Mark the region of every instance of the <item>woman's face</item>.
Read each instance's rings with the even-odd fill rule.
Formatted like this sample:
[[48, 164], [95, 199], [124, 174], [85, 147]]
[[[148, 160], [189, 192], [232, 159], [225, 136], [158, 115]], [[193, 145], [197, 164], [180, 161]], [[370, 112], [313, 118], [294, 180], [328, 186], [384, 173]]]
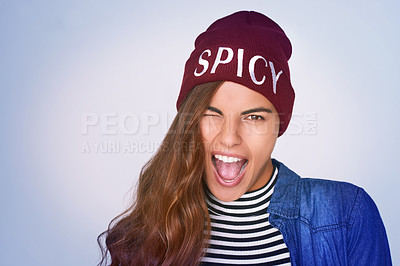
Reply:
[[273, 168], [271, 160], [271, 154], [275, 145], [279, 130], [279, 117], [272, 103], [262, 95], [242, 85], [232, 82], [224, 82], [214, 95], [200, 122], [200, 127], [205, 149], [205, 170], [206, 184], [214, 196], [223, 201], [232, 201], [237, 199], [246, 192], [257, 189], [266, 184], [272, 173]]

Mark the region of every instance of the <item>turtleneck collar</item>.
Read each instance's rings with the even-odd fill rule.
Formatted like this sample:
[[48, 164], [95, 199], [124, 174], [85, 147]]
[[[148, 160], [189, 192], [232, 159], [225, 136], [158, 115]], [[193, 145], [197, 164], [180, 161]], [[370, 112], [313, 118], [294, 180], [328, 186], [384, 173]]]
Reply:
[[258, 215], [262, 213], [266, 213], [274, 188], [277, 179], [278, 169], [274, 167], [271, 177], [267, 183], [262, 187], [256, 190], [247, 192], [238, 199], [234, 201], [229, 202], [225, 202], [218, 199], [207, 189], [206, 191], [207, 199], [207, 203], [210, 214], [217, 215], [231, 216], [238, 217], [242, 217]]

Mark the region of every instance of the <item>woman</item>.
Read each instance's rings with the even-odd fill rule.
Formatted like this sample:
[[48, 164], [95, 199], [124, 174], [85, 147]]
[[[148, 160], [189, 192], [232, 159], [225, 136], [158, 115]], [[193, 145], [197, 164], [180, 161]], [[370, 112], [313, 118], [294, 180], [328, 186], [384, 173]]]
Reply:
[[[177, 104], [178, 113], [160, 148], [151, 160], [146, 164], [141, 173], [135, 202], [126, 212], [114, 219], [105, 233], [106, 248], [111, 258], [111, 265], [230, 265], [234, 264], [275, 265], [391, 265], [390, 253], [384, 227], [377, 208], [371, 199], [362, 189], [348, 183], [301, 178], [281, 163], [270, 158], [277, 138], [284, 133], [290, 121], [294, 100], [294, 92], [290, 82], [288, 62], [291, 55], [291, 44], [284, 32], [275, 22], [260, 13], [241, 11], [216, 21], [196, 39], [195, 49], [186, 63], [183, 81]], [[102, 263], [107, 264], [105, 251]]]

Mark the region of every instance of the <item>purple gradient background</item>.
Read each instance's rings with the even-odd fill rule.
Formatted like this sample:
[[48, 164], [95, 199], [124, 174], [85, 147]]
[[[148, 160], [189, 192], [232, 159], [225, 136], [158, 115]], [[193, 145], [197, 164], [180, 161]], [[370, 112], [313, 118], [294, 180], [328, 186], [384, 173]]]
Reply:
[[[400, 129], [398, 103], [400, 96], [399, 64], [400, 58], [399, 1], [280, 1], [174, 1], [26, 1], [0, 1], [0, 113], [1, 121], [0, 200], [1, 204], [0, 233], [0, 265], [95, 265], [100, 257], [95, 237], [106, 228], [109, 221], [128, 206], [141, 167], [150, 157], [154, 149], [131, 152], [95, 152], [92, 146], [89, 153], [82, 152], [85, 143], [131, 143], [153, 145], [161, 141], [175, 113], [175, 103], [183, 72], [184, 63], [191, 51], [195, 37], [216, 19], [238, 10], [256, 10], [266, 14], [278, 22], [290, 38], [294, 48], [290, 63], [293, 85], [296, 91], [295, 117], [287, 133], [279, 139], [273, 156], [302, 175], [349, 181], [365, 188], [378, 205], [389, 235], [394, 264], [400, 264], [399, 214], [397, 205], [399, 201], [399, 135]], [[116, 134], [105, 134], [104, 121], [89, 128], [88, 134], [82, 134], [82, 114], [95, 113], [102, 117], [110, 113], [117, 113], [115, 121], [131, 113], [139, 115], [140, 126], [135, 134], [125, 134], [116, 126], [107, 126], [117, 130]], [[307, 114], [315, 114], [316, 133], [307, 133]], [[147, 117], [160, 119], [155, 125], [146, 126]], [[125, 126], [132, 127], [132, 121], [128, 119]]]

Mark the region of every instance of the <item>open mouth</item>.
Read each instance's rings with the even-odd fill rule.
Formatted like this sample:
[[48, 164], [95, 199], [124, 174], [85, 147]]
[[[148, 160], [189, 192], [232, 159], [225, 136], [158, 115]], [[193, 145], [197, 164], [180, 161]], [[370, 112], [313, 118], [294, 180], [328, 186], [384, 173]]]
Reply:
[[248, 163], [248, 160], [240, 158], [227, 156], [217, 154], [212, 156], [212, 161], [216, 172], [219, 178], [223, 183], [223, 185], [232, 185], [238, 181], [239, 182]]

